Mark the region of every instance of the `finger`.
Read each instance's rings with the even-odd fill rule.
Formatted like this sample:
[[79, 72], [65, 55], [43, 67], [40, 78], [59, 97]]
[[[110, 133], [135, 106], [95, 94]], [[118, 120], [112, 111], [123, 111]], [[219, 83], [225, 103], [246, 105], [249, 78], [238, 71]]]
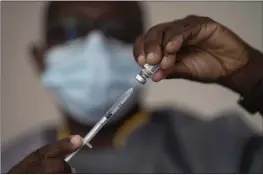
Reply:
[[179, 35], [177, 35], [171, 38], [170, 39], [170, 40], [166, 46], [165, 50], [166, 52], [171, 54], [175, 54], [179, 51], [183, 44], [184, 40], [184, 36], [181, 34]]
[[[169, 34], [171, 35], [175, 35], [172, 37], [170, 37], [170, 40], [166, 46], [166, 51], [169, 53], [175, 53], [179, 51], [182, 47], [183, 45], [187, 46], [188, 45], [195, 45], [199, 42], [200, 42], [202, 38], [204, 38], [203, 34], [202, 36], [201, 34], [201, 38], [199, 34], [200, 34], [202, 27], [201, 29], [201, 25], [197, 25], [194, 27], [190, 27], [185, 30], [181, 31], [183, 32], [178, 32], [178, 34]], [[198, 36], [199, 35], [199, 38]]]
[[144, 52], [144, 43], [143, 36], [139, 36], [135, 41], [133, 48], [133, 51], [134, 57], [137, 63], [141, 66], [145, 64], [146, 60]]
[[190, 51], [188, 52], [178, 52], [177, 57], [177, 61], [174, 67], [168, 70], [164, 70], [163, 75], [166, 79], [185, 79], [197, 81], [198, 80], [197, 76], [198, 72], [197, 72], [196, 68], [193, 63], [194, 53], [191, 53]]
[[189, 79], [191, 76], [189, 75], [191, 75], [188, 68], [185, 65], [181, 63], [177, 63], [174, 67], [164, 72], [163, 74], [166, 79], [179, 78], [185, 78]]
[[162, 60], [161, 65], [161, 69], [156, 72], [152, 77], [152, 79], [154, 82], [158, 82], [162, 80], [163, 79], [165, 79], [169, 74], [169, 70], [173, 70], [172, 69], [175, 65], [176, 59], [176, 55], [174, 54], [168, 54], [167, 58], [166, 55]]
[[158, 82], [164, 79], [168, 79], [181, 78], [190, 79], [190, 75], [188, 69], [183, 64], [180, 63], [174, 66], [174, 67], [167, 70], [160, 70], [153, 75], [152, 79], [154, 82]]
[[83, 143], [82, 139], [79, 135], [75, 135], [68, 138], [63, 139], [54, 144], [45, 146], [45, 147], [39, 149], [38, 152], [41, 156], [46, 157], [57, 157], [64, 158], [66, 155], [71, 153], [75, 151], [81, 147]]
[[174, 22], [174, 27], [168, 31], [166, 33], [165, 39], [167, 43], [166, 47], [166, 51], [169, 53], [174, 53], [178, 52], [183, 45], [186, 46], [198, 45], [200, 43], [205, 40], [208, 40], [215, 32], [219, 27], [219, 24], [207, 17], [202, 17], [191, 15], [187, 17], [175, 23]]
[[[161, 69], [166, 70], [173, 67], [176, 61], [176, 54], [174, 53], [171, 54], [167, 53], [166, 48], [164, 47], [162, 49], [163, 57], [160, 64]], [[168, 38], [167, 39], [167, 34], [166, 34], [169, 29], [167, 29], [164, 33], [164, 37], [162, 43], [163, 41], [163, 46], [165, 46], [166, 46]]]
[[59, 173], [68, 174], [72, 173], [72, 169], [70, 165], [62, 159], [50, 158], [42, 160], [42, 161], [39, 165], [33, 166], [37, 168], [39, 168], [31, 172], [35, 173], [37, 172], [39, 173], [52, 174]]
[[161, 60], [163, 55], [162, 52], [162, 46], [163, 34], [167, 25], [167, 23], [163, 23], [163, 24], [158, 25], [150, 29], [145, 36], [144, 41], [144, 50], [146, 57], [146, 62], [151, 65], [155, 65], [159, 63], [160, 63]]
[[190, 76], [190, 72], [188, 68], [182, 61], [182, 59], [186, 56], [179, 53], [178, 52], [177, 60], [178, 60], [174, 65], [174, 66], [166, 70], [160, 70], [153, 75], [152, 79], [154, 82], [158, 82], [162, 80], [163, 79], [182, 78], [188, 78], [188, 80]]
[[173, 67], [176, 61], [176, 54], [168, 54], [164, 51], [165, 52], [165, 56], [163, 57], [161, 62], [160, 65], [161, 69], [166, 70]]
[[186, 19], [181, 19], [179, 20], [173, 21], [171, 24], [171, 26], [165, 33], [163, 40], [164, 47], [164, 51], [171, 54], [174, 54], [179, 51], [183, 43], [184, 39], [182, 35], [179, 35], [188, 28], [188, 24], [185, 24]]
[[160, 69], [160, 70], [157, 71], [152, 77], [152, 81], [157, 82], [158, 82], [165, 78], [165, 76], [164, 71]]

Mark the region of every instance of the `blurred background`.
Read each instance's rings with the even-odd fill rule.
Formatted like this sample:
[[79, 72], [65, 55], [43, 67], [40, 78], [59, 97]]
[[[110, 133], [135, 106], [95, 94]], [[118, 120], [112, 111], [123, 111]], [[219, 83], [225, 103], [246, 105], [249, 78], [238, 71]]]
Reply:
[[[47, 123], [60, 123], [60, 116], [50, 97], [41, 85], [40, 78], [30, 61], [29, 46], [32, 42], [41, 42], [43, 21], [43, 8], [47, 2], [1, 2], [1, 91], [1, 143], [5, 143], [18, 137], [24, 133], [32, 131], [37, 128], [44, 127]], [[147, 28], [158, 23], [178, 18], [182, 18], [190, 14], [208, 16], [232, 29], [236, 33], [254, 47], [263, 51], [262, 47], [263, 15], [263, 2], [162, 2], [148, 2], [141, 3], [146, 12], [145, 17]], [[216, 85], [204, 85], [182, 80], [171, 81], [167, 80], [158, 83], [149, 83], [144, 93], [143, 99], [146, 108], [154, 108], [167, 105], [172, 106], [181, 107], [196, 113], [202, 114], [203, 118], [209, 120], [226, 111], [234, 111], [240, 113], [251, 127], [262, 132], [263, 130], [263, 124], [262, 119], [259, 114], [252, 116], [237, 105], [238, 95], [226, 89]]]

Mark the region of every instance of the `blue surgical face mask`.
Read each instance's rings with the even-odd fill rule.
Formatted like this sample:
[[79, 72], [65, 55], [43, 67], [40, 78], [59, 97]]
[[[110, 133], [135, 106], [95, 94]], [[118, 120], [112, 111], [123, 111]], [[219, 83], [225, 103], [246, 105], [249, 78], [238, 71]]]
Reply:
[[[75, 40], [61, 46], [57, 46], [49, 51], [46, 55], [45, 60], [46, 69], [42, 76], [42, 80], [45, 87], [49, 89], [57, 98], [62, 108], [78, 121], [90, 124], [97, 122], [111, 106], [118, 97], [135, 83], [136, 83], [135, 76], [140, 70], [133, 57], [132, 50], [132, 45], [127, 45], [115, 40], [108, 40], [99, 32], [96, 31], [91, 33], [85, 38], [81, 40]], [[113, 121], [119, 119], [119, 117], [128, 112], [137, 101], [139, 92], [135, 90], [135, 92], [125, 105], [124, 105], [113, 119]]]

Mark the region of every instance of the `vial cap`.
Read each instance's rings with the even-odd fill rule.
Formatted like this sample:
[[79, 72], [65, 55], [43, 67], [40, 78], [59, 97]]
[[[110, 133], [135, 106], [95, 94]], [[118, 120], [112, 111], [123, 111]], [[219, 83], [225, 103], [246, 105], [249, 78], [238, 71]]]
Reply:
[[145, 84], [146, 83], [146, 79], [141, 76], [142, 75], [137, 74], [136, 76], [137, 82], [138, 80], [141, 84]]

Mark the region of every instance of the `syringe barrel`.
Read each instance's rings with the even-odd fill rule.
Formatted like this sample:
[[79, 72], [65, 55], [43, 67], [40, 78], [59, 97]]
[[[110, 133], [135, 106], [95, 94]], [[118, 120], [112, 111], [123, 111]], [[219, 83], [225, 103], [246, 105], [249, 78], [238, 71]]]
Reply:
[[160, 65], [158, 65], [160, 64], [156, 65], [152, 66], [154, 65], [145, 64], [141, 70], [141, 72], [136, 75], [137, 82], [138, 80], [141, 84], [145, 84], [148, 78], [151, 78], [155, 72], [156, 72], [160, 69]]
[[107, 116], [109, 116], [109, 114], [114, 115], [118, 110], [125, 102], [130, 96], [132, 94], [133, 90], [131, 87], [130, 89], [129, 89], [120, 96], [108, 111], [106, 115]]
[[108, 119], [107, 117], [103, 116], [95, 125], [88, 133], [83, 139], [83, 143], [86, 144], [84, 143], [89, 143], [93, 138], [100, 130], [106, 123]]
[[100, 130], [106, 123], [108, 119], [105, 116], [101, 118], [96, 124], [88, 133], [83, 139], [83, 145], [76, 151], [72, 153], [64, 159], [67, 163], [73, 156], [75, 156], [76, 153], [79, 152], [82, 147], [86, 144], [90, 142], [93, 138]]
[[[133, 88], [129, 88], [125, 93], [121, 95], [113, 105], [108, 111], [95, 125], [87, 134], [83, 139], [83, 144], [82, 146], [89, 143], [93, 138], [107, 122], [118, 110], [125, 102], [129, 97], [132, 93], [133, 92]], [[65, 161], [69, 162], [68, 161], [80, 150], [77, 150], [77, 151], [71, 154], [67, 157], [66, 156]]]

